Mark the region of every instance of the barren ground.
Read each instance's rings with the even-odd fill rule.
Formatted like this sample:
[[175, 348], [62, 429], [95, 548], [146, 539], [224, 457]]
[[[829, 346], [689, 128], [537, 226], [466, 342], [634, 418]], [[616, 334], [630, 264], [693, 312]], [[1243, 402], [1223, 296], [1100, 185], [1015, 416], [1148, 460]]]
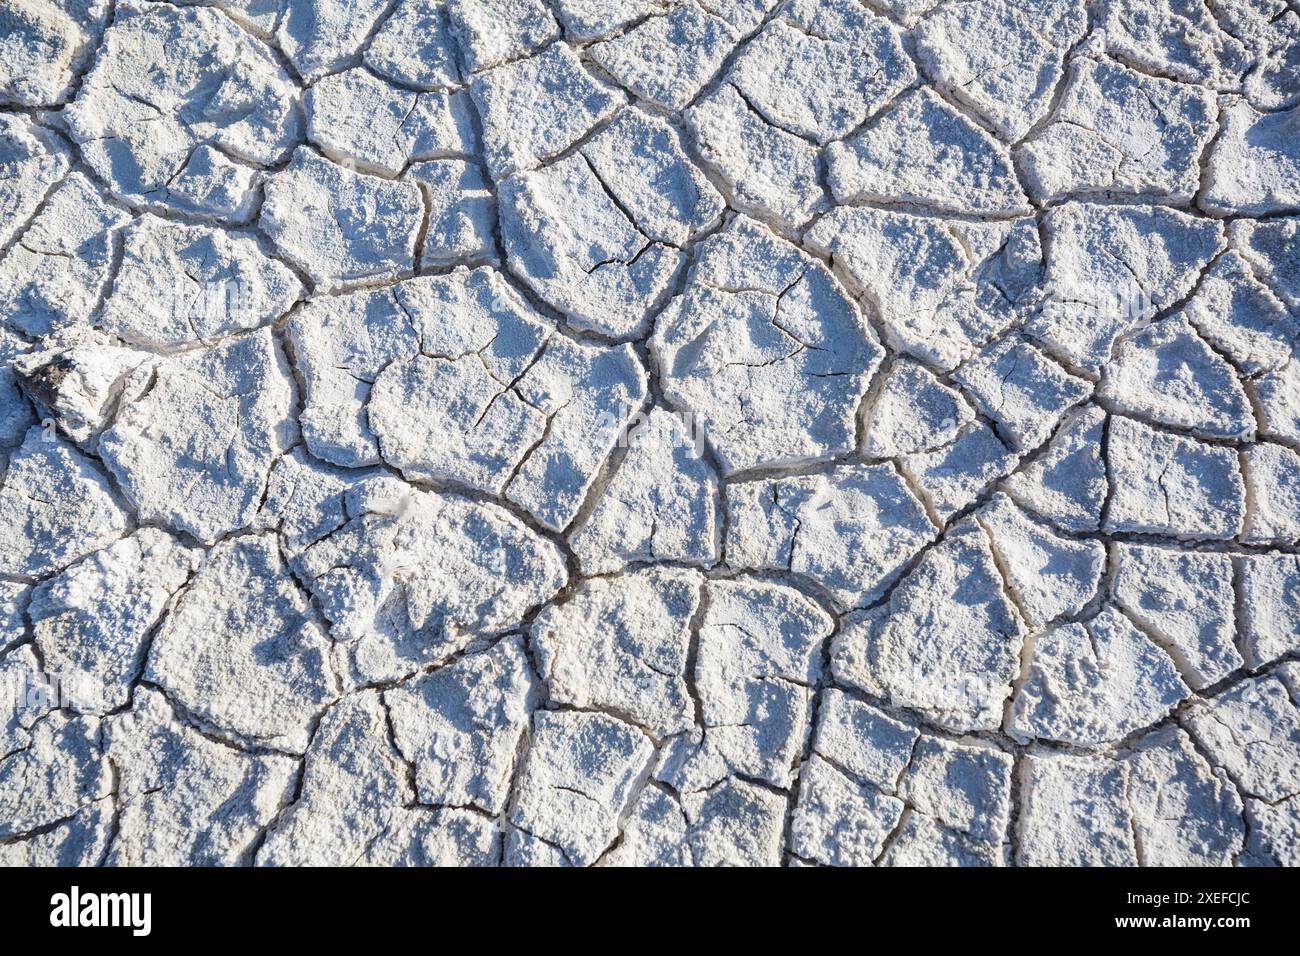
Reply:
[[1300, 4], [1293, 0], [135, 0], [0, 0], [0, 862], [13, 864], [806, 865], [1296, 865], [1300, 853]]

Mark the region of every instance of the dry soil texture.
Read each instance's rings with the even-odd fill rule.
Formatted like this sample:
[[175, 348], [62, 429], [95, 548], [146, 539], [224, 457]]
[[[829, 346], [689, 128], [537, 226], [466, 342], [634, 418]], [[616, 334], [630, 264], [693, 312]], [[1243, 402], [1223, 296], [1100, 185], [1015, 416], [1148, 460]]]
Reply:
[[1296, 865], [1300, 855], [1300, 2], [1275, 0], [0, 0], [0, 848], [13, 864], [893, 865]]

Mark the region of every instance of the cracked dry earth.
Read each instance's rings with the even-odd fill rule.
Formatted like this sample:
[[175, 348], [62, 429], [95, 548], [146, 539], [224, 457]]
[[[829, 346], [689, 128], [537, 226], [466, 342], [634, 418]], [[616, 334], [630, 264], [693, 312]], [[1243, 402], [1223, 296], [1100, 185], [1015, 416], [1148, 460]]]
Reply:
[[1300, 864], [1300, 2], [1278, 0], [684, 0], [0, 0], [0, 679], [0, 861], [11, 864], [1243, 865]]

